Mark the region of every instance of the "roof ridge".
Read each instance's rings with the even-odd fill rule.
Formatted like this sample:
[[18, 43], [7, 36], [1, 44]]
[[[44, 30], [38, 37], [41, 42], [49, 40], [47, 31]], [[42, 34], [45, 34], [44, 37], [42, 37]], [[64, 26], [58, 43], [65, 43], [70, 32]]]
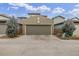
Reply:
[[60, 17], [64, 19], [65, 19], [65, 17], [60, 15], [54, 17], [51, 19], [54, 19], [58, 17]]
[[3, 16], [9, 18], [11, 16], [4, 14], [0, 14], [0, 16]]

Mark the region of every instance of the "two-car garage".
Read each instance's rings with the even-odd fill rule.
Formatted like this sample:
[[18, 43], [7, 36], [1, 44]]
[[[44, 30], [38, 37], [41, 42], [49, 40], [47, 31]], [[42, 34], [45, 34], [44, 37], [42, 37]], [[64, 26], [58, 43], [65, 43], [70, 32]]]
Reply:
[[51, 33], [51, 26], [49, 25], [27, 25], [26, 28], [26, 34], [29, 35], [50, 35]]
[[31, 14], [29, 18], [19, 21], [18, 23], [22, 25], [23, 26], [19, 26], [22, 28], [22, 33], [25, 35], [51, 35], [52, 34], [53, 26], [53, 21], [47, 17], [36, 13], [32, 13], [34, 14]]

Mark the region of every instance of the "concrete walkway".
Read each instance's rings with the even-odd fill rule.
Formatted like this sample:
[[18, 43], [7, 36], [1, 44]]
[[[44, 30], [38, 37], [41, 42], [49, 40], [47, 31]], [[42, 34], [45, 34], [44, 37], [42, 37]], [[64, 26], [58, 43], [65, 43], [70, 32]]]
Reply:
[[62, 40], [57, 38], [57, 37], [49, 35], [26, 35], [28, 36], [25, 35], [23, 36], [21, 36], [15, 39], [0, 39], [0, 55], [3, 56], [79, 56], [79, 40]]

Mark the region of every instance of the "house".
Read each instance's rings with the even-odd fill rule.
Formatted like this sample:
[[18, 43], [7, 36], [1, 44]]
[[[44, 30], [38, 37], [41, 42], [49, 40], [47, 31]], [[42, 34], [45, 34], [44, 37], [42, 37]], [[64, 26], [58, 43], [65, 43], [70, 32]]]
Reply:
[[[28, 16], [30, 17], [18, 17], [17, 22], [19, 25], [18, 27], [19, 29], [18, 33], [20, 34], [29, 35], [51, 35], [56, 32], [56, 33], [60, 33], [61, 32], [61, 28], [62, 28], [65, 21], [65, 18], [62, 16], [57, 16], [51, 19], [50, 20], [47, 16], [43, 15], [39, 14], [41, 13], [28, 13]], [[1, 34], [6, 34], [7, 22], [10, 20], [10, 16], [4, 15], [5, 14], [0, 14], [0, 34], [3, 35]], [[79, 18], [75, 17], [71, 19], [75, 25], [76, 29], [73, 34], [73, 37], [79, 37]]]
[[66, 19], [62, 16], [57, 16], [51, 19], [54, 21], [54, 28], [57, 29], [55, 28], [60, 29], [62, 27], [65, 20]]
[[[65, 18], [60, 16], [57, 16], [57, 17], [53, 18], [53, 21], [54, 21], [54, 33], [55, 35], [60, 35], [61, 34], [62, 35], [61, 31], [62, 32], [61, 30], [63, 26], [65, 21], [67, 20], [64, 20]], [[76, 17], [74, 17], [75, 18], [69, 19], [72, 20], [76, 28], [75, 31], [73, 32], [73, 37], [75, 37], [75, 38], [79, 38], [79, 18]], [[61, 18], [60, 20], [59, 18]], [[60, 17], [58, 18], [58, 17]]]
[[53, 31], [52, 32], [53, 27], [52, 29], [53, 25], [53, 21], [46, 16], [42, 15], [39, 13], [28, 13], [28, 14], [30, 17], [24, 20], [22, 20], [18, 21], [21, 33], [25, 35], [51, 35]]
[[7, 24], [6, 24], [9, 19], [10, 21], [9, 16], [2, 14], [0, 14], [0, 34], [6, 34], [6, 32]]
[[78, 17], [74, 17], [70, 19], [74, 21], [79, 20], [79, 18]]
[[51, 19], [55, 22], [53, 23], [56, 24], [61, 23], [65, 21], [65, 17], [61, 16], [56, 16]]
[[[44, 15], [39, 14], [41, 13], [29, 13], [27, 14], [31, 17], [26, 18], [28, 17], [16, 17], [18, 18], [17, 21], [18, 25], [19, 23], [18, 30], [19, 28], [18, 34], [24, 34], [27, 35], [25, 34], [30, 35], [51, 35], [53, 31], [52, 32], [53, 27], [52, 29], [53, 25], [53, 21], [46, 16]], [[3, 35], [1, 34], [6, 34], [7, 23], [10, 19], [10, 17], [6, 15], [2, 14], [0, 14], [0, 34]], [[19, 20], [18, 21], [18, 19], [19, 19]]]
[[55, 16], [57, 17], [53, 17], [52, 19], [54, 22], [54, 34], [57, 35], [61, 32], [63, 31], [61, 30], [65, 21], [65, 18], [62, 16]]
[[71, 19], [75, 25], [75, 29], [76, 28], [74, 32], [73, 33], [73, 37], [78, 38], [79, 38], [79, 18], [76, 17]]

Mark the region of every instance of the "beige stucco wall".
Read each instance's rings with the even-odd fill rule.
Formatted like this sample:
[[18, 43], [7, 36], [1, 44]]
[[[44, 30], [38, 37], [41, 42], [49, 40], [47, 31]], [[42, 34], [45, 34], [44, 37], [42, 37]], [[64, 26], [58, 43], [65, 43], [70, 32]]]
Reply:
[[0, 35], [5, 34], [6, 34], [6, 29], [7, 27], [6, 22], [7, 24], [8, 20], [10, 20], [10, 19], [3, 15], [0, 15], [0, 21], [6, 21], [4, 22], [0, 22]]
[[2, 34], [6, 34], [6, 31], [7, 25], [4, 24], [0, 24], [0, 36]]
[[79, 24], [77, 24], [79, 23], [75, 24], [76, 29], [73, 34], [73, 37], [79, 37]]
[[53, 23], [54, 22], [50, 19], [46, 17], [42, 16], [32, 16], [28, 18], [27, 19], [18, 21], [18, 23], [22, 24], [31, 25], [52, 25]]

